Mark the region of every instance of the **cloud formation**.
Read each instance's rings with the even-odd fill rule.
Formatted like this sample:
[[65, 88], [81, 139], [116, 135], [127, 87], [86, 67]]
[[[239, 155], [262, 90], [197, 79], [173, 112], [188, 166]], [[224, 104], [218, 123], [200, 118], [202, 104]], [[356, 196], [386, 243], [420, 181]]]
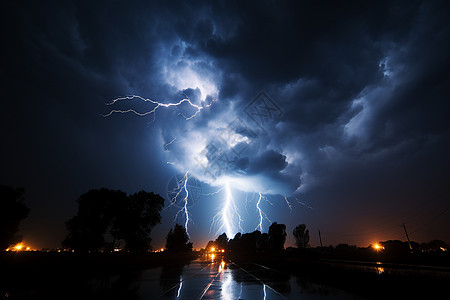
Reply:
[[[68, 202], [86, 189], [102, 185], [132, 191], [149, 187], [162, 195], [168, 180], [174, 172], [190, 171], [201, 180], [211, 185], [220, 185], [225, 180], [233, 180], [241, 191], [288, 196], [299, 195], [312, 202], [337, 203], [334, 195], [345, 195], [353, 204], [361, 201], [361, 194], [355, 191], [355, 183], [388, 191], [391, 183], [381, 180], [387, 174], [397, 174], [399, 189], [407, 181], [435, 182], [410, 195], [411, 202], [420, 202], [419, 196], [433, 191], [443, 198], [447, 191], [439, 184], [448, 172], [449, 159], [444, 154], [449, 148], [449, 91], [450, 47], [449, 4], [445, 1], [414, 1], [404, 4], [394, 1], [359, 2], [259, 1], [150, 1], [95, 1], [48, 1], [33, 3], [9, 1], [3, 14], [5, 45], [2, 50], [2, 79], [5, 103], [1, 118], [4, 139], [9, 146], [1, 149], [1, 157], [6, 158], [1, 177], [6, 183], [45, 187], [33, 188], [37, 211], [45, 190], [58, 185], [62, 191], [72, 190], [59, 207], [69, 214]], [[203, 110], [191, 120], [185, 120], [196, 111], [185, 103], [179, 107], [160, 109], [152, 116], [141, 118], [130, 115], [113, 116], [107, 120], [98, 117], [110, 108], [104, 105], [117, 96], [137, 95], [163, 102], [177, 102], [186, 96]], [[131, 108], [141, 111], [152, 109], [151, 105], [137, 101], [118, 102], [116, 108]], [[275, 113], [261, 120], [249, 112], [256, 104], [263, 114]], [[276, 110], [267, 110], [257, 98], [262, 90], [269, 99], [265, 103]], [[383, 203], [396, 200], [395, 193], [387, 193]], [[31, 169], [26, 175], [20, 175], [19, 169]], [[48, 203], [59, 203], [55, 195]]]

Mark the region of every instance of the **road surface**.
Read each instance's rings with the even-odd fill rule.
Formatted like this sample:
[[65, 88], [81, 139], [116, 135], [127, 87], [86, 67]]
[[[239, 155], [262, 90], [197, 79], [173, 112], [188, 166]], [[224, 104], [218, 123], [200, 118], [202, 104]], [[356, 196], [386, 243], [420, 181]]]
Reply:
[[352, 299], [357, 297], [329, 288], [306, 282], [302, 282], [290, 275], [270, 269], [262, 265], [252, 264], [239, 265], [230, 261], [225, 261], [220, 258], [212, 259], [208, 257], [195, 260], [184, 266], [175, 265], [144, 271], [136, 283], [137, 297], [144, 299], [267, 299], [321, 299], [325, 296], [335, 299]]

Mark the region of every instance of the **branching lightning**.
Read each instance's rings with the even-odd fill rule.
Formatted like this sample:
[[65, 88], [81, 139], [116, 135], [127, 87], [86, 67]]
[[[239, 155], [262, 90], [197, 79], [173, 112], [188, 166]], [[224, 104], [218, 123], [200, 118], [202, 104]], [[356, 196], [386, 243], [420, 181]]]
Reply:
[[288, 206], [290, 210], [291, 213], [292, 211], [292, 206], [289, 201], [287, 197], [285, 196], [284, 198], [286, 203]]
[[167, 151], [168, 150], [168, 146], [172, 144], [176, 139], [176, 138], [177, 137], [173, 138], [170, 142], [165, 145], [164, 146], [165, 150]]
[[140, 112], [133, 109], [128, 109], [124, 110], [118, 109], [113, 109], [103, 117], [108, 117], [115, 113], [119, 113], [123, 114], [128, 113], [133, 113], [140, 116], [145, 116], [153, 114], [154, 119], [155, 121], [155, 114], [158, 109], [162, 107], [165, 108], [179, 106], [184, 103], [186, 103], [190, 106], [195, 109], [194, 113], [188, 117], [182, 113], [178, 113], [187, 120], [194, 118], [202, 109], [209, 107], [216, 101], [214, 100], [208, 104], [204, 106], [200, 106], [195, 104], [190, 100], [188, 96], [177, 102], [173, 103], [164, 103], [145, 98], [141, 96], [137, 95], [129, 95], [131, 96], [121, 97], [114, 99], [109, 103], [106, 104], [110, 106], [122, 101], [138, 99], [144, 102], [148, 102], [154, 105], [153, 109], [144, 112]]
[[240, 215], [231, 190], [229, 182], [227, 182], [223, 187], [212, 193], [206, 194], [204, 195], [214, 195], [220, 193], [221, 191], [225, 191], [225, 197], [223, 206], [217, 214], [213, 217], [213, 221], [210, 228], [210, 233], [214, 225], [218, 228], [216, 235], [225, 232], [228, 238], [233, 238], [236, 233], [236, 229], [232, 224], [234, 219], [237, 218], [238, 220], [238, 226], [239, 230], [244, 231], [241, 226], [242, 220]]
[[256, 231], [259, 227], [259, 231], [263, 232], [263, 220], [265, 219], [269, 221], [270, 224], [271, 222], [271, 221], [267, 216], [260, 206], [261, 202], [261, 200], [265, 200], [267, 202], [272, 205], [272, 203], [265, 197], [260, 193], [259, 194], [259, 198], [256, 205], [259, 215], [259, 223], [256, 227], [255, 229]]
[[221, 213], [224, 227], [227, 236], [233, 236], [233, 233], [230, 222], [230, 208], [233, 203], [234, 205], [234, 203], [230, 188], [228, 182], [225, 186], [225, 204], [223, 208]]
[[296, 197], [294, 197], [298, 203], [308, 208], [309, 209], [313, 210], [313, 207], [312, 207], [301, 201]]
[[175, 196], [170, 200], [170, 206], [174, 205], [177, 201], [178, 198], [183, 191], [184, 193], [185, 197], [181, 200], [183, 204], [181, 208], [176, 214], [174, 219], [175, 221], [177, 220], [180, 213], [184, 214], [185, 220], [184, 226], [187, 234], [189, 235], [188, 228], [188, 227], [190, 220], [189, 216], [190, 214], [187, 207], [188, 203], [189, 193], [189, 191], [187, 187], [187, 183], [189, 178], [188, 175], [189, 171], [187, 171], [183, 177], [183, 178], [178, 181], [174, 192]]
[[[154, 106], [151, 110], [140, 112], [134, 109], [128, 109], [124, 110], [118, 109], [113, 109], [108, 113], [102, 116], [108, 117], [116, 113], [124, 114], [127, 113], [132, 113], [141, 116], [153, 115], [153, 122], [156, 117], [156, 111], [161, 108], [177, 107], [185, 103], [196, 110], [191, 115], [187, 116], [181, 112], [177, 115], [181, 115], [185, 120], [189, 120], [193, 118], [203, 109], [211, 106], [216, 100], [212, 101], [208, 104], [201, 106], [194, 104], [186, 94], [185, 94], [183, 99], [177, 102], [171, 103], [164, 103], [156, 101], [137, 95], [133, 95], [116, 98], [106, 105], [111, 106], [119, 102], [132, 100], [136, 99], [145, 102], [153, 104]], [[184, 214], [185, 220], [184, 226], [189, 236], [188, 227], [190, 220], [190, 215], [188, 209], [188, 204], [189, 192], [187, 187], [188, 177], [188, 170], [182, 179], [177, 183], [177, 187], [174, 192], [175, 196], [171, 199], [169, 207], [175, 204], [182, 191], [184, 191], [185, 196], [182, 200], [183, 204], [182, 208], [175, 214], [175, 219], [176, 221], [180, 213]], [[164, 145], [165, 151], [169, 150], [168, 147], [176, 140], [176, 136], [168, 143]], [[174, 165], [174, 162], [167, 161], [166, 164]]]
[[[213, 227], [218, 228], [216, 234], [225, 232], [228, 238], [233, 238], [238, 230], [244, 232], [241, 225], [243, 222], [237, 206], [234, 199], [232, 189], [232, 180], [227, 180], [224, 185], [215, 192], [202, 195], [209, 196], [216, 195], [223, 192], [224, 197], [222, 206], [214, 217], [210, 228], [210, 232]], [[186, 120], [190, 120], [197, 116], [203, 109], [211, 106], [216, 100], [211, 101], [208, 105], [203, 102], [201, 105], [194, 104], [187, 95], [178, 102], [169, 103], [165, 103], [145, 98], [138, 95], [129, 95], [131, 96], [121, 97], [114, 99], [106, 105], [112, 106], [120, 102], [137, 100], [138, 101], [150, 104], [150, 109], [145, 111], [140, 111], [132, 108], [126, 109], [112, 109], [103, 117], [107, 117], [117, 113], [122, 114], [131, 113], [140, 116], [153, 116], [153, 122], [156, 118], [156, 114], [157, 110], [172, 107], [189, 106], [191, 114], [187, 115], [180, 112], [178, 114]], [[182, 203], [181, 207], [177, 212], [174, 219], [176, 221], [181, 213], [184, 218], [184, 227], [189, 236], [188, 228], [191, 222], [190, 213], [188, 209], [189, 191], [188, 187], [189, 171], [185, 171], [184, 177], [177, 181], [176, 188], [171, 192], [175, 195], [170, 200], [169, 207], [177, 203]], [[262, 201], [266, 201], [271, 205], [273, 205], [267, 198], [258, 192], [259, 196], [256, 204], [256, 208], [259, 216], [257, 225], [255, 230], [263, 231], [263, 226], [264, 220], [271, 221], [263, 210], [262, 205]], [[170, 146], [178, 139], [176, 137], [164, 145], [164, 149], [168, 151]], [[287, 197], [283, 197], [291, 212], [293, 208]], [[247, 212], [248, 200], [248, 193], [245, 194], [245, 208]], [[310, 209], [311, 207], [295, 198], [298, 203], [303, 205]], [[167, 160], [166, 164], [171, 165], [176, 163]], [[254, 193], [253, 197], [258, 194]]]
[[210, 196], [220, 193], [225, 187], [223, 187], [221, 188], [220, 189], [216, 191], [211, 193], [203, 194], [201, 195]]

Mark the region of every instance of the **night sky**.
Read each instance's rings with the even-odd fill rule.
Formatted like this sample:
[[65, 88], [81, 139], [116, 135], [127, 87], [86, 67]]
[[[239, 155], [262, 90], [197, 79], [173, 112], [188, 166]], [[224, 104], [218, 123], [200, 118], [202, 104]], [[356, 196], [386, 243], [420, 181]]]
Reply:
[[[166, 207], [162, 212], [162, 223], [152, 231], [153, 247], [162, 247], [182, 202], [170, 206], [168, 192], [173, 186], [174, 176], [188, 174], [192, 192], [188, 202], [190, 221], [188, 229], [195, 248], [204, 247], [207, 241], [225, 231], [221, 211], [227, 200], [225, 186], [229, 186], [234, 202], [229, 212], [230, 232], [250, 232], [257, 229], [262, 215], [262, 229], [265, 233], [273, 220], [287, 225], [287, 246], [293, 245], [292, 229], [303, 222], [310, 230], [312, 246], [319, 246], [318, 229], [325, 245], [344, 243], [366, 246], [370, 243], [392, 239], [406, 240], [402, 225], [406, 224], [412, 240], [423, 243], [438, 238], [450, 243], [450, 104], [450, 1], [329, 1], [96, 1], [19, 1], [5, 0], [1, 10], [1, 111], [0, 184], [26, 188], [26, 203], [32, 211], [20, 227], [25, 241], [36, 248], [57, 248], [66, 234], [64, 223], [76, 213], [76, 198], [91, 189], [106, 187], [132, 193], [142, 190], [157, 192], [166, 199]], [[193, 105], [184, 102], [178, 106], [158, 107], [154, 113], [142, 116], [132, 113], [108, 113], [114, 110], [152, 111], [156, 105], [137, 98], [122, 100], [108, 106], [115, 98], [136, 95], [162, 103], [176, 103], [188, 97]], [[181, 212], [175, 222], [185, 224], [185, 217]]]

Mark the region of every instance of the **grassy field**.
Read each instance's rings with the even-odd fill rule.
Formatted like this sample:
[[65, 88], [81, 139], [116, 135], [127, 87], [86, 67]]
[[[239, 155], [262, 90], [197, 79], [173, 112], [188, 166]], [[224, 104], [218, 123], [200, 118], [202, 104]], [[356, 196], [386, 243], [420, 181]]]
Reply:
[[127, 291], [94, 288], [92, 282], [101, 283], [115, 276], [120, 276], [129, 280], [137, 280], [142, 271], [146, 269], [177, 264], [184, 264], [197, 257], [195, 253], [189, 254], [147, 253], [142, 254], [114, 253], [103, 253], [81, 254], [66, 252], [1, 252], [0, 257], [0, 297], [7, 299], [101, 299], [126, 299], [121, 293]]

